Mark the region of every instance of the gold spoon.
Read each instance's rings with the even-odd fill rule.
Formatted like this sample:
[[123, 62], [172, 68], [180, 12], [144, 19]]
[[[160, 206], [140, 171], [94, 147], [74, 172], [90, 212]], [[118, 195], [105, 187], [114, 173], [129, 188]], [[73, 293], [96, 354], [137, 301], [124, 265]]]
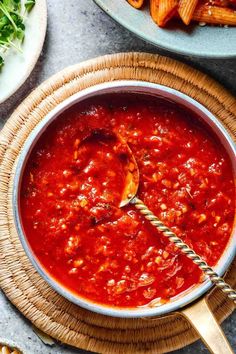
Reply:
[[124, 138], [120, 136], [120, 134], [104, 129], [97, 129], [90, 132], [82, 141], [92, 138], [94, 135], [99, 139], [114, 139], [119, 141], [124, 146], [127, 153], [127, 160], [125, 185], [120, 202], [119, 207], [123, 207], [129, 204], [133, 204], [145, 218], [172, 243], [177, 247], [201, 269], [205, 275], [207, 275], [214, 284], [219, 288], [236, 304], [236, 291], [219, 276], [202, 258], [168, 227], [156, 216], [149, 210], [143, 202], [136, 196], [139, 188], [139, 178], [140, 176], [138, 166], [135, 158], [130, 148]]

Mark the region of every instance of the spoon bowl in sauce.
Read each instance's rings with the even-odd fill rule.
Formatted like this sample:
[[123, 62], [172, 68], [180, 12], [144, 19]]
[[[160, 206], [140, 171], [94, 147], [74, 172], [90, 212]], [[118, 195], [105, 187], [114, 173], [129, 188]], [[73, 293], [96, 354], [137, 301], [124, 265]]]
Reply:
[[86, 134], [80, 142], [80, 145], [89, 143], [94, 144], [95, 141], [98, 141], [102, 144], [111, 144], [114, 152], [118, 155], [123, 162], [124, 175], [125, 175], [124, 187], [119, 205], [119, 207], [123, 207], [130, 203], [133, 198], [137, 194], [139, 185], [139, 171], [137, 163], [132, 151], [129, 146], [125, 140], [120, 134], [116, 132], [103, 129], [95, 129]]

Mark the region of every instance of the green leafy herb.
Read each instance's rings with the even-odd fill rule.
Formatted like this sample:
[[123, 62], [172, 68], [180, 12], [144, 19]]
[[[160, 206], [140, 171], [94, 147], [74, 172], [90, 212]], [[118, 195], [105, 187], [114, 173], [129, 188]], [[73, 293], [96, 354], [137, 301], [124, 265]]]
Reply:
[[[2, 55], [5, 50], [11, 47], [15, 48], [17, 51], [21, 51], [20, 45], [24, 38], [25, 32], [24, 17], [22, 13], [22, 4], [21, 0], [0, 0], [0, 48]], [[31, 11], [35, 4], [35, 0], [27, 0], [25, 3], [25, 8], [27, 12]], [[3, 66], [4, 62], [3, 58], [0, 55], [0, 68]]]
[[0, 56], [0, 71], [3, 66], [4, 64], [4, 59]]
[[27, 0], [25, 4], [25, 7], [28, 12], [30, 12], [34, 6], [35, 4], [35, 0]]

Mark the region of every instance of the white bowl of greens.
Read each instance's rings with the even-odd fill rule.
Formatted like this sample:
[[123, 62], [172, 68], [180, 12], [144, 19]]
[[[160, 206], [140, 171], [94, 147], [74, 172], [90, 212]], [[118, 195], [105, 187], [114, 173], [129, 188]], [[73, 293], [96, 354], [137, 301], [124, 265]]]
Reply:
[[46, 0], [0, 0], [0, 103], [1, 103], [11, 96], [25, 81], [33, 69], [41, 52], [45, 37], [47, 21], [47, 17]]

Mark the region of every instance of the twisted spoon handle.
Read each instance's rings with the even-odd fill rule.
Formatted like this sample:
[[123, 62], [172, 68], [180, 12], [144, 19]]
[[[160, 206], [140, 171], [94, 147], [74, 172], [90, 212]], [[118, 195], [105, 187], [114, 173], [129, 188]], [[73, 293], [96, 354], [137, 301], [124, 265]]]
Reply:
[[147, 220], [161, 232], [162, 232], [164, 236], [168, 238], [170, 242], [174, 243], [185, 255], [189, 258], [210, 278], [211, 282], [215, 284], [219, 288], [236, 304], [236, 291], [231, 288], [231, 286], [226, 283], [208, 264], [185, 243], [174, 233], [157, 218], [145, 205], [142, 201], [136, 197], [135, 197], [129, 202], [134, 205]]

